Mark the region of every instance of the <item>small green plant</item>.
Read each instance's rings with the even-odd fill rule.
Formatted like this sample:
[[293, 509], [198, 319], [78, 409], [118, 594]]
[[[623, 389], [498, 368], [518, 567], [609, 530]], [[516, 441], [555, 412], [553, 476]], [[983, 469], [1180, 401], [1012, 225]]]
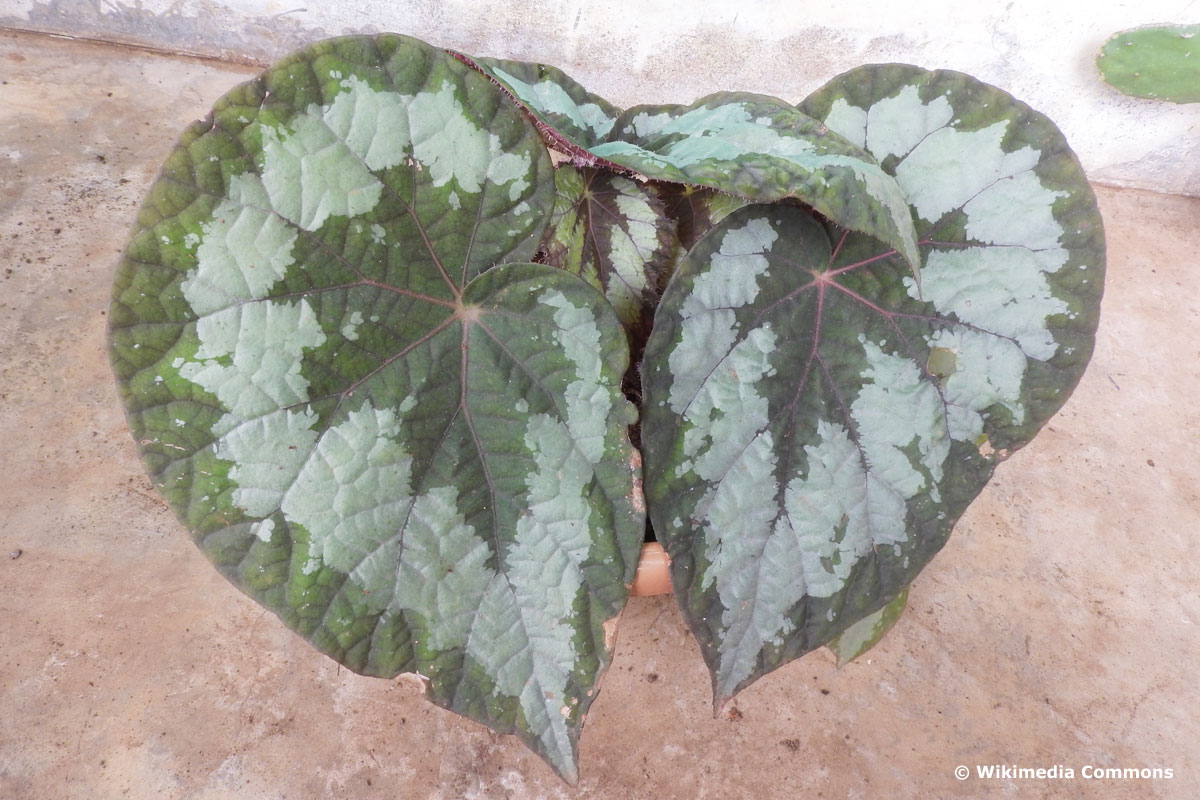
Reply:
[[647, 522], [671, 555], [674, 592], [711, 670], [717, 708], [760, 676], [826, 643], [846, 661], [871, 646], [902, 611], [907, 588], [1004, 457], [1029, 441], [1066, 400], [1091, 355], [1104, 277], [1103, 229], [1094, 198], [1077, 161], [1051, 122], [1003, 92], [962, 74], [896, 65], [862, 67], [836, 78], [797, 106], [766, 96], [723, 92], [690, 104], [617, 109], [552, 67], [455, 55], [406, 37], [385, 35], [318, 42], [233, 90], [183, 136], [148, 196], [115, 283], [109, 345], [121, 393], [148, 472], [206, 554], [230, 580], [339, 663], [370, 676], [420, 675], [433, 702], [520, 738], [570, 782], [577, 777], [577, 737], [611, 655], [615, 622], [626, 601]]
[[1200, 102], [1200, 39], [1196, 38], [1200, 25], [1163, 25], [1138, 28], [1117, 33], [1106, 42], [1097, 58], [1097, 64], [1105, 81], [1126, 94], [1136, 97], [1182, 103]]

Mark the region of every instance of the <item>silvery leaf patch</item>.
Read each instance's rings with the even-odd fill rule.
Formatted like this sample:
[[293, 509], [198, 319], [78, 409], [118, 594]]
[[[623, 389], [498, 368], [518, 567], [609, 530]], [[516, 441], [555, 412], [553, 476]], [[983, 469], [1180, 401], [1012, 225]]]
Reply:
[[579, 166], [595, 165], [596, 159], [588, 153], [589, 148], [608, 140], [621, 111], [606, 100], [591, 92], [561, 70], [545, 64], [488, 58], [466, 60], [507, 90], [535, 119], [542, 133], [557, 147], [577, 159]]
[[626, 110], [616, 122], [609, 141], [589, 148], [592, 153], [652, 179], [711, 188], [753, 202], [773, 202], [791, 198], [809, 206], [840, 225], [886, 242], [915, 268], [918, 262], [912, 222], [903, 192], [868, 153], [783, 101], [762, 95], [722, 92], [698, 100], [691, 105], [639, 106]]

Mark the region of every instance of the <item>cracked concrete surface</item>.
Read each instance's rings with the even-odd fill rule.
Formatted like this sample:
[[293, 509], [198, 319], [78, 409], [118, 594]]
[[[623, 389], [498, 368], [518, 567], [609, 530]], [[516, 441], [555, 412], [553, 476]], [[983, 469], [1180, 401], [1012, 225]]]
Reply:
[[[570, 790], [520, 744], [430, 705], [409, 684], [357, 677], [322, 656], [218, 577], [153, 490], [137, 459], [111, 379], [104, 348], [105, 314], [113, 271], [142, 196], [179, 132], [229, 88], [252, 75], [247, 68], [0, 31], [0, 639], [0, 798], [62, 798], [843, 798], [1016, 797], [1190, 798], [1200, 796], [1200, 696], [1194, 667], [1200, 660], [1200, 582], [1193, 558], [1200, 526], [1200, 270], [1196, 242], [1198, 200], [1098, 187], [1109, 238], [1109, 276], [1096, 357], [1074, 397], [1033, 443], [1009, 460], [960, 523], [949, 544], [913, 585], [908, 612], [880, 646], [843, 670], [822, 650], [771, 674], [738, 696], [733, 717], [712, 718], [709, 682], [699, 652], [669, 597], [634, 599], [623, 617], [615, 661], [582, 735], [581, 785]], [[1074, 779], [954, 778], [958, 764], [1074, 769]], [[1095, 780], [1080, 776], [1083, 766], [1173, 769], [1171, 779]]]

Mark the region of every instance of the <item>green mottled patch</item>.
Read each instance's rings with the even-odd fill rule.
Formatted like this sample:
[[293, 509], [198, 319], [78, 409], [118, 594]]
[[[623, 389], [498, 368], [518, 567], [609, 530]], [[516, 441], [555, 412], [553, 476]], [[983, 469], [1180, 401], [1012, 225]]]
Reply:
[[926, 368], [929, 373], [940, 379], [944, 379], [953, 375], [957, 367], [956, 349], [952, 346], [941, 346], [933, 345], [930, 349], [930, 353], [926, 363]]
[[183, 294], [196, 314], [209, 314], [241, 302], [265, 298], [273, 286], [286, 275], [288, 267], [295, 263], [293, 250], [298, 233], [272, 212], [270, 201], [258, 176], [243, 174], [230, 181], [229, 197], [218, 204], [211, 219], [201, 225], [202, 235], [189, 234], [184, 246], [190, 249], [194, 246], [197, 266], [181, 284]]
[[[917, 216], [929, 222], [936, 222], [949, 212], [964, 206], [981, 192], [1001, 181], [1031, 169], [1038, 162], [1039, 154], [1031, 148], [1022, 148], [1014, 152], [1007, 152], [1000, 146], [1010, 127], [1003, 121], [976, 131], [961, 131], [944, 126], [931, 132], [896, 166], [896, 176]], [[971, 152], [977, 157], [967, 160], [961, 159], [962, 152]]]
[[[602, 375], [602, 365], [599, 348], [601, 337], [591, 308], [574, 306], [559, 290], [549, 290], [538, 296], [538, 302], [554, 309], [554, 321], [558, 328], [554, 336], [569, 361], [574, 365], [576, 377], [566, 388], [566, 422], [568, 433], [562, 441], [578, 450], [589, 464], [595, 465], [604, 454], [605, 423], [612, 409], [613, 393]], [[525, 442], [529, 444], [529, 433]]]
[[928, 337], [931, 353], [942, 352], [950, 355], [940, 357], [943, 361], [953, 357], [954, 369], [942, 382], [942, 393], [946, 405], [948, 433], [953, 440], [974, 441], [982, 434], [985, 421], [984, 412], [993, 407], [1003, 407], [1016, 425], [1026, 423], [1025, 383], [1028, 361], [1021, 349], [1010, 340], [967, 329], [938, 330]]
[[[412, 127], [414, 96], [374, 90], [356, 75], [350, 75], [338, 84], [344, 91], [338, 93], [329, 106], [318, 113], [323, 124], [371, 171], [376, 173], [402, 164], [410, 154], [410, 148], [414, 141], [414, 131]], [[316, 117], [315, 109], [310, 109], [309, 115]]]
[[307, 113], [297, 114], [288, 125], [281, 129], [271, 126], [262, 127], [263, 159], [261, 178], [273, 210], [283, 218], [308, 231], [318, 230], [330, 216], [355, 217], [377, 206], [384, 187], [363, 162], [360, 154], [354, 152], [330, 127], [324, 116], [333, 110], [313, 106]]
[[[364, 585], [394, 584], [390, 608], [418, 613], [428, 632], [427, 648], [438, 653], [466, 648], [485, 593], [495, 578], [495, 555], [484, 538], [466, 521], [460, 508], [458, 488], [452, 486], [436, 487], [413, 500], [404, 529], [402, 549], [398, 537], [385, 548], [381, 548], [357, 569]], [[394, 568], [399, 554], [399, 569]]]
[[[399, 530], [411, 504], [412, 457], [399, 439], [402, 421], [393, 409], [377, 409], [366, 405], [348, 414], [345, 421], [326, 429], [284, 498], [281, 509], [289, 522], [302, 527], [308, 534], [308, 562], [302, 570], [310, 574], [325, 564], [355, 579], [354, 571]], [[390, 595], [390, 585], [381, 583], [362, 586], [384, 603]], [[394, 574], [384, 576], [384, 580], [394, 580]]]
[[[766, 254], [779, 235], [766, 218], [750, 219], [743, 227], [731, 227], [722, 233], [721, 244], [708, 269], [695, 277], [692, 293], [683, 300], [680, 310], [682, 324], [679, 344], [670, 351], [669, 362], [672, 378], [669, 394], [670, 409], [687, 419], [688, 414], [711, 416], [705, 412], [692, 412], [696, 402], [703, 402], [712, 411], [711, 398], [702, 391], [712, 381], [731, 381], [732, 399], [740, 399], [737, 388], [743, 380], [732, 366], [718, 372], [720, 365], [734, 350], [738, 332], [735, 311], [755, 300], [759, 291], [758, 278], [768, 271], [769, 263]], [[755, 349], [762, 356], [773, 350], [774, 336], [766, 329], [758, 337], [763, 345], [746, 348], [752, 353]], [[768, 369], [765, 363], [757, 371], [760, 376]]]
[[186, 361], [178, 369], [179, 374], [219, 399], [223, 407], [234, 419], [213, 430], [219, 434], [236, 422], [308, 401], [309, 382], [302, 372], [302, 357], [305, 352], [322, 344], [326, 337], [311, 305], [305, 299], [297, 302], [267, 301], [234, 306], [202, 317], [195, 323], [200, 345], [193, 360]]
[[524, 154], [499, 152], [499, 137], [479, 127], [465, 114], [454, 86], [445, 82], [437, 91], [419, 93], [411, 99], [410, 124], [414, 158], [429, 171], [433, 187], [442, 187], [453, 180], [459, 190], [471, 194], [479, 193], [486, 182], [509, 186], [509, 200], [516, 200], [529, 185], [526, 176], [531, 166], [531, 158]]
[[[872, 477], [880, 482], [888, 493], [907, 501], [925, 489], [935, 503], [941, 498], [936, 485], [942, 480], [944, 462], [950, 452], [942, 399], [935, 385], [924, 378], [917, 363], [906, 357], [886, 352], [861, 336], [867, 366], [860, 374], [863, 384], [851, 406], [851, 412], [858, 434], [858, 443]], [[905, 539], [903, 513], [883, 516], [870, 527], [876, 544]], [[910, 458], [908, 451], [912, 451], [916, 458]]]
[[229, 476], [236, 487], [233, 492], [233, 504], [251, 517], [267, 518], [280, 508], [304, 467], [318, 439], [319, 433], [314, 429], [319, 419], [310, 409], [302, 408], [299, 412], [283, 409], [243, 422], [232, 428], [220, 439], [215, 452], [216, 457], [232, 463]]
[[923, 101], [917, 87], [910, 85], [902, 88], [897, 95], [885, 99], [871, 106], [865, 114], [864, 127], [866, 134], [865, 148], [881, 161], [892, 156], [902, 158], [908, 156], [932, 134], [952, 123], [954, 111], [944, 96], [933, 97], [928, 103]]
[[[1047, 275], [1058, 270], [1067, 253], [1040, 253], [1008, 248], [964, 248], [931, 252], [921, 273], [920, 293], [942, 313], [991, 333], [1014, 341], [1028, 355], [1043, 361], [1053, 358], [1058, 346], [1050, 328], [1053, 317], [1068, 313], [1068, 300], [1056, 296]], [[917, 296], [917, 284], [910, 279], [907, 283], [910, 296]]]
[[866, 148], [867, 128], [867, 110], [850, 104], [843, 98], [837, 98], [832, 104], [825, 118], [825, 124], [848, 141], [861, 148]]
[[[806, 474], [796, 476], [788, 483], [784, 506], [786, 514], [779, 524], [780, 546], [799, 547], [794, 557], [801, 564], [803, 579], [788, 596], [793, 604], [808, 596], [826, 599], [842, 592], [855, 564], [881, 543], [894, 543], [904, 538], [903, 531], [895, 530], [905, 514], [904, 497], [873, 469], [863, 462], [863, 456], [850, 437], [850, 432], [841, 424], [819, 421], [814, 442], [804, 447], [808, 468]], [[787, 611], [791, 604], [779, 610]]]
[[657, 294], [653, 282], [657, 276], [653, 265], [663, 249], [663, 215], [650, 196], [640, 192], [637, 184], [626, 179], [614, 178], [614, 186], [618, 192], [614, 201], [620, 219], [626, 221], [623, 234], [612, 239], [610, 260], [613, 276], [606, 289], [605, 296], [624, 319], [632, 314], [620, 314], [620, 309], [637, 308], [644, 296]]

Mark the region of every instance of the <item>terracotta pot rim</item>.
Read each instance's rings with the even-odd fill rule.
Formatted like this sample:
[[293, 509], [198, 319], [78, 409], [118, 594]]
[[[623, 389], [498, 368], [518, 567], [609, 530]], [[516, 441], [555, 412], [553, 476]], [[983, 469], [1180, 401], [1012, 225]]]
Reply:
[[650, 596], [671, 593], [672, 589], [670, 577], [670, 558], [659, 542], [648, 542], [643, 544], [635, 578], [631, 590], [631, 596]]

